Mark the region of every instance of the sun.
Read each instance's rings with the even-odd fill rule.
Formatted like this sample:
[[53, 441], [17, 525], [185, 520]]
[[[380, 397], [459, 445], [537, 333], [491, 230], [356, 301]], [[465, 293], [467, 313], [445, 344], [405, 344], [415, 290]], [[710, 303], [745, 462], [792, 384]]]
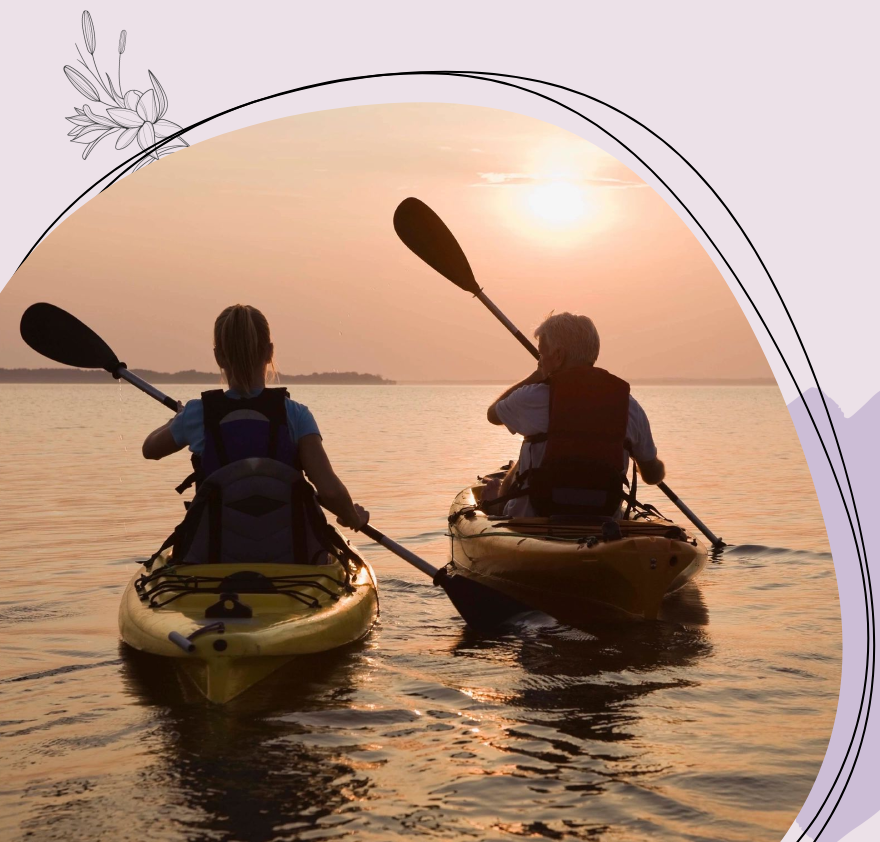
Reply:
[[541, 220], [553, 226], [564, 226], [573, 224], [583, 219], [587, 212], [587, 206], [581, 189], [572, 183], [565, 181], [553, 181], [535, 186], [531, 190], [527, 200], [530, 211]]

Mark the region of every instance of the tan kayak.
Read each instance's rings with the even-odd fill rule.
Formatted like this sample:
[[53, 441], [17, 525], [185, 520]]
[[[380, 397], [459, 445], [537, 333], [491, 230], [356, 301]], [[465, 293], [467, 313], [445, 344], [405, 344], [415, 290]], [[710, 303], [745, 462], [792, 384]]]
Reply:
[[299, 655], [328, 651], [355, 641], [367, 634], [378, 616], [378, 597], [375, 577], [370, 565], [352, 550], [352, 559], [323, 566], [282, 564], [229, 564], [173, 566], [167, 553], [160, 556], [149, 571], [136, 575], [124, 591], [119, 613], [119, 628], [124, 641], [136, 649], [169, 658], [182, 668], [206, 698], [215, 703], [226, 703]]
[[707, 563], [707, 549], [681, 527], [653, 512], [639, 512], [636, 519], [618, 521], [621, 538], [605, 540], [601, 524], [559, 519], [491, 517], [473, 508], [482, 491], [482, 484], [464, 489], [454, 500], [450, 512], [452, 555], [448, 572], [486, 585], [535, 610], [539, 610], [575, 627], [596, 620], [631, 618], [656, 619], [663, 597], [683, 586], [701, 571]]

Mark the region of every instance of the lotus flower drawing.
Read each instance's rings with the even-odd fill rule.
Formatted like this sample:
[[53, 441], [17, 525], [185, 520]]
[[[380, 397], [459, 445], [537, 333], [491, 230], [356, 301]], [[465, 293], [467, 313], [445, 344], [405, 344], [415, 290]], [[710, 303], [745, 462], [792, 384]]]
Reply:
[[[115, 86], [109, 73], [101, 74], [95, 56], [97, 42], [92, 17], [88, 11], [83, 11], [82, 28], [86, 51], [92, 62], [91, 68], [77, 46], [83, 71], [67, 64], [63, 69], [66, 77], [77, 91], [95, 106], [84, 103], [82, 108], [75, 108], [75, 114], [66, 118], [74, 127], [68, 134], [74, 143], [85, 144], [82, 156], [85, 160], [97, 144], [106, 137], [115, 136], [116, 149], [124, 149], [136, 140], [141, 150], [148, 154], [132, 166], [133, 171], [178, 149], [190, 145], [178, 133], [182, 131], [179, 125], [164, 118], [168, 108], [167, 95], [155, 75], [148, 71], [151, 87], [144, 91], [129, 89], [124, 94], [121, 79], [121, 60], [127, 43], [127, 31], [121, 30], [118, 45], [117, 81]], [[171, 140], [157, 148], [157, 143], [167, 138]]]

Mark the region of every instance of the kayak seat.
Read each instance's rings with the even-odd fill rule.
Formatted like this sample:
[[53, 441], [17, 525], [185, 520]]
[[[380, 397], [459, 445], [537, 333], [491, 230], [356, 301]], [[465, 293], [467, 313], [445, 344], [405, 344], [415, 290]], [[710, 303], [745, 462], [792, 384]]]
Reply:
[[623, 499], [623, 479], [620, 471], [600, 460], [581, 458], [555, 459], [528, 472], [528, 497], [537, 515], [549, 517], [567, 516], [611, 518], [618, 510]]

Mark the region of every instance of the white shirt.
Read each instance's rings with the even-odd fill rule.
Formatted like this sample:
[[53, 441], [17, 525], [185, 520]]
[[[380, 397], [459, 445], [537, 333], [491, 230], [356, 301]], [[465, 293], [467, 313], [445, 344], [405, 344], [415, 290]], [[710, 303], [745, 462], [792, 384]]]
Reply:
[[[522, 386], [495, 406], [498, 417], [511, 433], [526, 436], [546, 433], [549, 428], [549, 410], [550, 386], [542, 383]], [[647, 416], [636, 400], [630, 395], [626, 436], [631, 441], [632, 453], [638, 463], [656, 459], [657, 453]], [[523, 441], [520, 452], [518, 473], [522, 473], [541, 464], [546, 447], [546, 441], [531, 443]], [[504, 512], [505, 516], [528, 517], [535, 514], [527, 497], [520, 497], [506, 503]], [[629, 456], [625, 451], [622, 472], [627, 473], [629, 466]]]

